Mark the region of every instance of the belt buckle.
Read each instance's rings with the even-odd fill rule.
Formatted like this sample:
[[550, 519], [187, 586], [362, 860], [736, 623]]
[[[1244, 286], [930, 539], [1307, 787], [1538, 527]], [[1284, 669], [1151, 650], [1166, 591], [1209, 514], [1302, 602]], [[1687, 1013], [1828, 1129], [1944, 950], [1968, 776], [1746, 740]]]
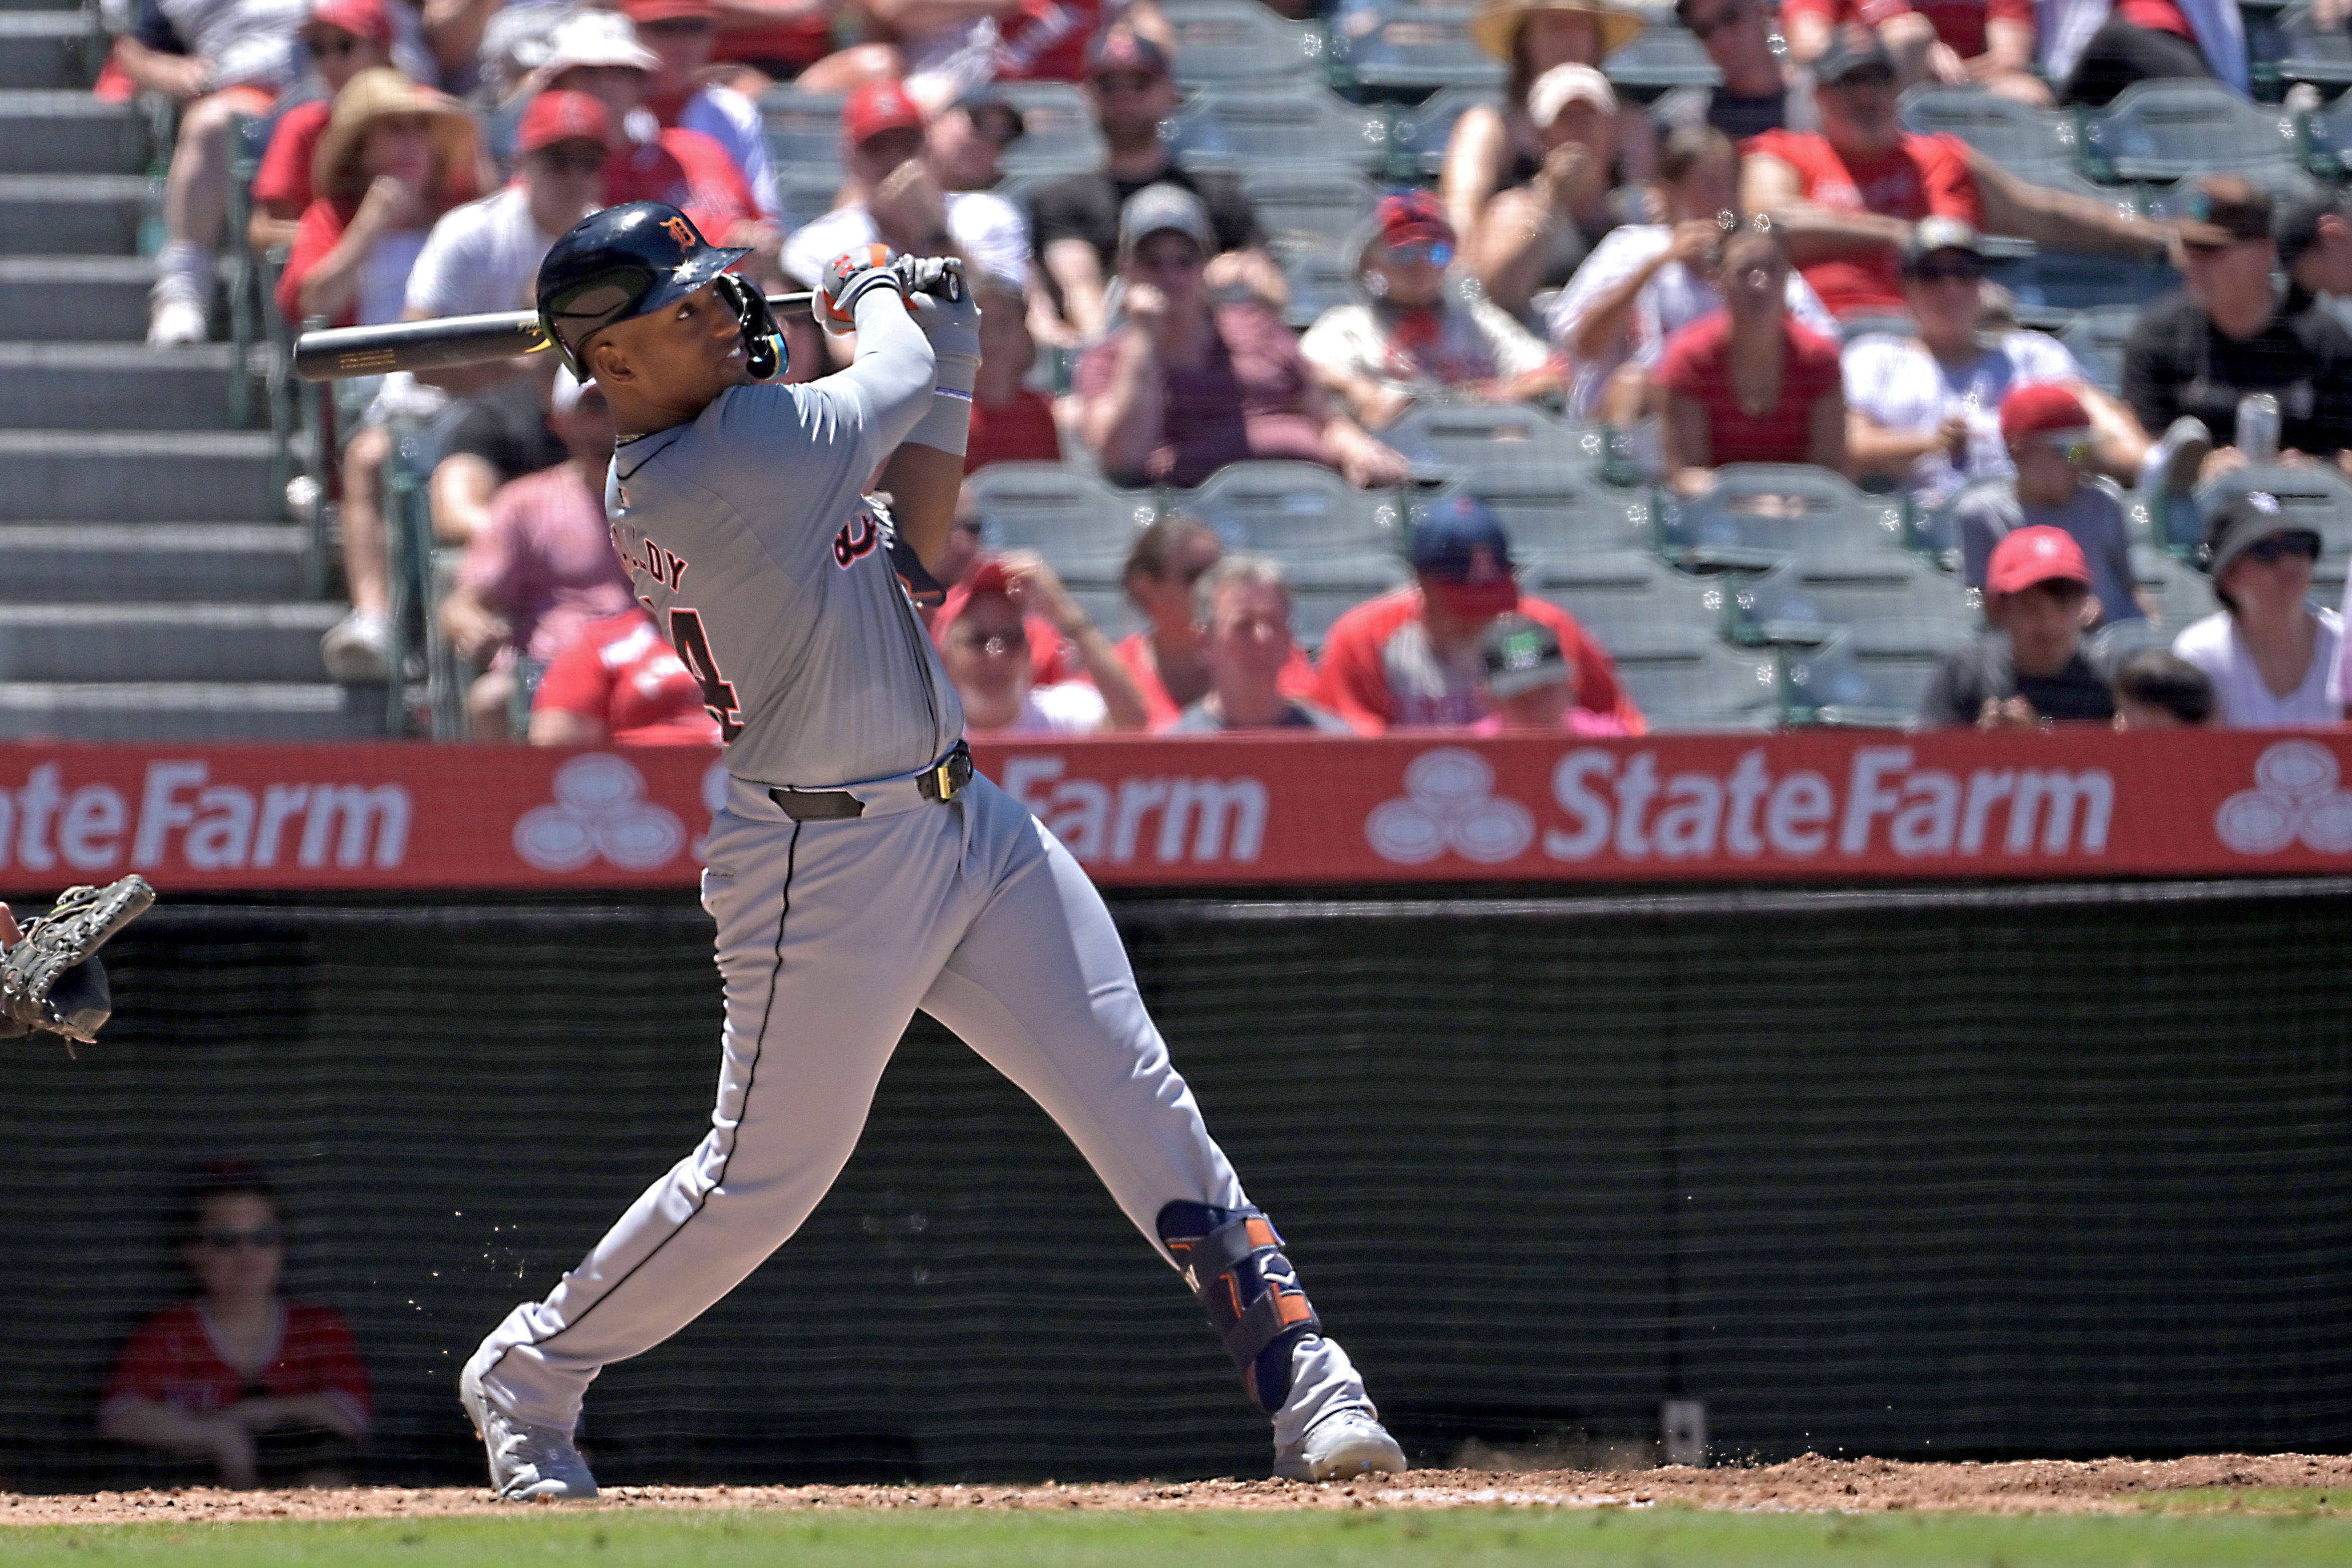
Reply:
[[959, 787], [953, 776], [953, 764], [956, 753], [951, 752], [949, 757], [937, 764], [930, 772], [938, 801], [943, 804], [951, 801], [959, 792]]

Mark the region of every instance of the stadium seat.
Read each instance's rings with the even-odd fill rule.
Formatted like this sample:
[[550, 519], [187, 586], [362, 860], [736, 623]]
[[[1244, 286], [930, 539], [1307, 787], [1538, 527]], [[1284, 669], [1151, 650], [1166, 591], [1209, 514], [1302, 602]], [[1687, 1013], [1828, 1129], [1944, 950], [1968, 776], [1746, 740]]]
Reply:
[[2352, 168], [2352, 91], [2339, 96], [2322, 110], [2305, 118], [2304, 142], [2305, 167], [2323, 179], [2342, 180]]
[[1434, 178], [1441, 171], [1445, 149], [1456, 121], [1470, 109], [1477, 104], [1498, 105], [1500, 91], [1485, 89], [1454, 87], [1442, 90], [1420, 105], [1399, 110], [1392, 129], [1393, 163], [1391, 172], [1393, 178], [1410, 181]]
[[1332, 24], [1328, 52], [1336, 77], [1361, 100], [1418, 100], [1445, 88], [1500, 89], [1506, 68], [1468, 38], [1462, 9], [1397, 4], [1344, 14]]
[[1620, 682], [1643, 712], [1652, 731], [1768, 731], [1778, 727], [1780, 717], [1776, 659], [1729, 647], [1707, 631], [1687, 626], [1620, 630], [1617, 636], [1600, 639], [1611, 654]]
[[1654, 630], [1687, 630], [1715, 636], [1723, 628], [1729, 580], [1726, 575], [1705, 576], [1679, 572], [1647, 552], [1631, 550], [1591, 552], [1533, 563], [1520, 573], [1523, 587], [1568, 611], [1606, 646], [1620, 639], [1633, 644]]
[[2191, 521], [2199, 533], [2196, 539], [2180, 538], [2181, 526], [2176, 525], [2172, 544], [2194, 548], [2201, 544], [2203, 520], [2239, 497], [2257, 489], [2275, 496], [2284, 519], [2318, 532], [2324, 543], [2315, 579], [2339, 589], [2345, 578], [2347, 558], [2352, 558], [2352, 482], [2332, 468], [2315, 465], [2251, 467], [2228, 472], [2197, 488], [2194, 509], [2173, 508], [2170, 516]]
[[[2319, 184], [2305, 170], [2288, 164], [2256, 165], [2239, 172], [2254, 186], [2270, 194], [2282, 203], [2297, 200], [2317, 194]], [[2186, 217], [2197, 176], [2191, 175], [2167, 184], [2149, 187], [2144, 194], [2143, 205], [2147, 216], [2164, 219]]]
[[1162, 12], [1174, 42], [1173, 74], [1187, 89], [1236, 83], [1321, 84], [1325, 44], [1320, 28], [1287, 21], [1255, 0], [1190, 0]]
[[1281, 561], [1295, 587], [1327, 586], [1383, 590], [1403, 581], [1404, 501], [1396, 493], [1356, 490], [1330, 468], [1305, 462], [1255, 461], [1228, 465], [1176, 506], [1210, 522], [1230, 549], [1259, 552]]
[[832, 209], [844, 176], [839, 171], [828, 171], [811, 165], [782, 165], [775, 170], [776, 200], [789, 228], [802, 227]]
[[1780, 663], [1780, 684], [1785, 721], [1795, 725], [1913, 728], [1926, 690], [1942, 655], [1963, 640], [1926, 633], [1906, 623], [1864, 623], [1841, 631], [1816, 647], [1785, 649]]
[[1081, 89], [1065, 82], [1002, 82], [995, 89], [1022, 113], [1025, 132], [1004, 150], [1000, 167], [1004, 179], [1039, 182], [1100, 167], [1106, 149], [1091, 109]]
[[2084, 171], [2100, 182], [2136, 180], [2163, 182], [2209, 171], [2249, 174], [2263, 167], [2298, 163], [2301, 150], [2294, 117], [2275, 105], [2252, 105], [2217, 82], [2186, 79], [2164, 79], [2136, 82], [2104, 110], [2086, 115], [2083, 122]]
[[2168, 624], [2159, 625], [2140, 617], [2109, 624], [2088, 637], [2082, 650], [2088, 663], [2101, 677], [2112, 680], [2116, 668], [2134, 654], [2151, 648], [2169, 649], [2179, 629]]
[[1186, 168], [1276, 169], [1297, 166], [1305, 149], [1312, 149], [1314, 161], [1377, 174], [1388, 161], [1390, 131], [1386, 110], [1347, 103], [1318, 82], [1292, 84], [1234, 84], [1199, 90], [1168, 125], [1169, 139], [1174, 157]]
[[2174, 633], [2221, 608], [2208, 575], [2153, 545], [2138, 544], [2132, 547], [2131, 555], [2137, 588], [2169, 632]]
[[1602, 71], [1619, 92], [1644, 103], [1675, 88], [1718, 86], [1723, 78], [1697, 38], [1684, 26], [1654, 18], [1637, 37], [1604, 58]]
[[1733, 640], [1740, 643], [1819, 645], [1843, 627], [1873, 623], [1912, 625], [1923, 637], [1940, 643], [1966, 638], [1975, 626], [1958, 581], [1915, 557], [1881, 551], [1827, 558], [1794, 555], [1759, 575], [1738, 579], [1727, 591], [1727, 623]]
[[1367, 220], [1381, 194], [1380, 188], [1355, 168], [1302, 163], [1293, 167], [1255, 166], [1244, 172], [1243, 184], [1275, 250], [1281, 252], [1308, 250], [1341, 251]]
[[1988, 276], [2011, 291], [2017, 303], [2021, 324], [2063, 331], [2078, 312], [2114, 304], [2136, 305], [2165, 296], [2181, 287], [2179, 275], [2167, 264], [2130, 260], [2123, 258], [2069, 251], [2042, 251], [2029, 257], [1995, 263]]
[[1780, 554], [1822, 560], [1904, 548], [1906, 542], [1906, 503], [1899, 498], [1865, 495], [1835, 472], [1805, 465], [1741, 464], [1720, 468], [1715, 488], [1698, 498], [1665, 498], [1658, 508], [1658, 540], [1666, 555], [1686, 565], [1769, 567]]
[[2341, 22], [2330, 29], [2315, 26], [2307, 5], [2294, 5], [2281, 12], [2274, 22], [2277, 42], [2275, 67], [2283, 82], [2308, 82], [2330, 92], [2352, 84], [2352, 37]]
[[1973, 87], [1923, 84], [1903, 93], [1898, 110], [1906, 129], [1919, 134], [1947, 133], [1955, 135], [2011, 173], [2036, 184], [2053, 184], [2075, 171], [2078, 162], [2076, 128], [2070, 115], [2033, 109]]
[[1157, 504], [1150, 494], [1117, 491], [1097, 479], [1072, 471], [1060, 464], [1024, 462], [991, 465], [968, 479], [982, 514], [983, 545], [991, 551], [1036, 550], [1068, 581], [1116, 585], [1136, 534], [1158, 517]]
[[2062, 342], [2091, 374], [2095, 384], [2111, 394], [2119, 394], [2121, 361], [2124, 344], [2138, 318], [2139, 307], [2134, 304], [2114, 304], [2079, 311], [2059, 336]]
[[780, 170], [789, 165], [814, 166], [838, 171], [842, 168], [841, 118], [845, 99], [841, 95], [802, 92], [787, 86], [772, 88], [759, 101], [771, 162]]
[[1293, 249], [1276, 255], [1290, 290], [1290, 302], [1284, 318], [1291, 328], [1303, 332], [1329, 309], [1355, 301], [1359, 297], [1353, 279], [1346, 267], [1341, 252], [1335, 248]]
[[1408, 458], [1426, 483], [1473, 473], [1483, 468], [1509, 468], [1515, 456], [1538, 457], [1573, 462], [1580, 476], [1588, 472], [1600, 461], [1601, 450], [1599, 433], [1566, 426], [1543, 409], [1532, 405], [1473, 403], [1423, 403], [1412, 407], [1380, 434], [1381, 439]]

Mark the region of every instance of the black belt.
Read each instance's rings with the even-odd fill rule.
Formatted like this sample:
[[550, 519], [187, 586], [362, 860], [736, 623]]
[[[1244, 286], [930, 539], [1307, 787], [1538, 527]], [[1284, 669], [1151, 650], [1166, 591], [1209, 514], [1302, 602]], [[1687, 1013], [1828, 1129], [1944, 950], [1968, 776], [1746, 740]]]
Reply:
[[[848, 790], [803, 791], [776, 787], [768, 791], [772, 801], [794, 821], [852, 820], [862, 816], [866, 804]], [[974, 769], [968, 744], [960, 740], [943, 760], [916, 777], [917, 789], [925, 799], [943, 803], [953, 799], [971, 783]]]

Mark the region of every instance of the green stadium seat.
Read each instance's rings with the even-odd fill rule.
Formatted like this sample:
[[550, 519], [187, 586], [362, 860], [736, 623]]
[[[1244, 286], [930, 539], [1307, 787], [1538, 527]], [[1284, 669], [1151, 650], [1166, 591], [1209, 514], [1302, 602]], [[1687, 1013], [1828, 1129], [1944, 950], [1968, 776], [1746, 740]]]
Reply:
[[2135, 654], [2150, 648], [2169, 649], [2179, 629], [2170, 624], [2158, 625], [2144, 618], [2135, 618], [2109, 624], [2090, 636], [2084, 644], [2084, 655], [2094, 669], [2111, 681], [2117, 667]]
[[1653, 732], [1768, 731], [1778, 727], [1781, 717], [1774, 658], [1731, 647], [1707, 631], [1688, 626], [1626, 628], [1601, 639], [1611, 655], [1620, 682], [1643, 713]]
[[1832, 557], [1794, 555], [1762, 574], [1738, 581], [1727, 592], [1727, 622], [1733, 640], [1751, 644], [1821, 645], [1843, 627], [1874, 623], [1912, 625], [1921, 636], [1939, 644], [1970, 636], [1975, 626], [1958, 581], [1914, 556], [1876, 550]]
[[1943, 655], [1968, 639], [1924, 633], [1907, 623], [1864, 623], [1841, 631], [1816, 647], [1785, 649], [1780, 661], [1780, 684], [1786, 721], [1797, 725], [1910, 728], [1915, 725], [1925, 691]]
[[1465, 23], [1467, 13], [1460, 8], [1401, 4], [1354, 12], [1334, 19], [1328, 50], [1335, 78], [1363, 100], [1419, 100], [1448, 87], [1498, 89], [1505, 80], [1505, 67], [1470, 40]]
[[841, 170], [841, 117], [845, 100], [842, 95], [803, 92], [784, 85], [764, 93], [759, 102], [771, 162], [780, 170], [788, 165], [805, 165]]
[[1343, 251], [1354, 234], [1365, 225], [1381, 189], [1354, 167], [1302, 163], [1296, 166], [1253, 166], [1244, 173], [1243, 185], [1276, 252], [1315, 250]]
[[2352, 91], [2339, 96], [2320, 110], [2304, 118], [2304, 144], [2305, 167], [2321, 178], [2341, 181], [2352, 169]]
[[1432, 179], [1441, 172], [1444, 152], [1455, 123], [1470, 109], [1477, 104], [1498, 105], [1502, 97], [1499, 90], [1482, 88], [1450, 87], [1439, 92], [1422, 104], [1398, 110], [1391, 133], [1394, 161], [1391, 174], [1401, 180]]
[[2278, 41], [2275, 63], [2280, 79], [2285, 82], [2308, 82], [2332, 92], [2352, 84], [2352, 37], [2341, 22], [2330, 29], [2315, 26], [2308, 5], [2294, 5], [2279, 13], [2274, 23]]
[[1179, 83], [1189, 89], [1242, 83], [1321, 84], [1325, 42], [1319, 27], [1290, 22], [1253, 0], [1191, 0], [1162, 12], [1174, 41], [1173, 72]]
[[1353, 277], [1346, 267], [1343, 253], [1336, 247], [1287, 249], [1276, 255], [1292, 296], [1284, 319], [1296, 331], [1304, 331], [1329, 309], [1354, 301], [1359, 298]]
[[2074, 171], [2078, 163], [2076, 128], [2071, 115], [2037, 110], [1971, 87], [1924, 84], [1904, 92], [1898, 110], [1906, 128], [1918, 134], [1947, 133], [1956, 136], [2018, 176], [2040, 184], [2053, 184]]
[[1025, 133], [1005, 149], [999, 166], [1004, 178], [1035, 183], [1101, 167], [1106, 148], [1085, 95], [1071, 84], [1054, 82], [1004, 82], [995, 89], [1022, 113]]
[[2301, 145], [2294, 116], [2276, 106], [2251, 104], [2218, 83], [2183, 79], [2136, 82], [2104, 110], [2086, 115], [2083, 122], [2084, 171], [2101, 182], [2137, 180], [2162, 182], [2206, 172], [2249, 174], [2267, 167], [2298, 163]]
[[1158, 508], [1150, 494], [1116, 490], [1099, 479], [1056, 464], [1024, 462], [991, 465], [968, 478], [982, 516], [983, 544], [992, 551], [1028, 549], [1040, 552], [1066, 580], [1102, 584], [1118, 584], [1135, 535], [1157, 519]]
[[1527, 562], [1520, 574], [1523, 587], [1569, 612], [1606, 646], [1622, 639], [1631, 645], [1655, 630], [1685, 630], [1715, 637], [1723, 626], [1731, 581], [1727, 575], [1705, 576], [1679, 572], [1647, 552], [1615, 549]]
[[1866, 495], [1835, 472], [1808, 465], [1727, 465], [1717, 470], [1717, 485], [1701, 497], [1664, 499], [1659, 507], [1658, 539], [1666, 554], [1685, 565], [1769, 567], [1777, 555], [1800, 555], [1818, 559], [1904, 549], [1909, 537], [1901, 498]]
[[2131, 552], [2136, 584], [2144, 599], [2148, 601], [2168, 631], [2175, 632], [2213, 613], [2221, 607], [2206, 574], [2158, 548], [2145, 544], [2134, 544]]
[[[2317, 194], [2320, 184], [2298, 166], [2273, 163], [2237, 171], [2255, 187], [2267, 192], [2282, 203], [2297, 200]], [[2143, 206], [2147, 216], [2173, 220], [2186, 216], [2197, 175], [2190, 175], [2167, 184], [2151, 186], [2144, 193]]]
[[2091, 374], [2095, 384], [2111, 394], [2119, 394], [2121, 359], [2124, 344], [2138, 317], [2139, 306], [2133, 304], [2115, 304], [2079, 311], [2059, 336], [2061, 341]]
[[1723, 78], [1697, 38], [1685, 28], [1654, 16], [1639, 35], [1603, 59], [1601, 70], [1621, 94], [1645, 103], [1672, 89], [1717, 86]]
[[1602, 453], [1599, 433], [1565, 426], [1541, 409], [1525, 405], [1431, 403], [1411, 409], [1380, 437], [1410, 460], [1419, 483], [1444, 485], [1456, 482], [1490, 500], [1570, 494], [1596, 483]]
[[1165, 129], [1174, 157], [1183, 167], [1240, 170], [1295, 168], [1302, 160], [1302, 150], [1312, 149], [1315, 163], [1344, 165], [1370, 174], [1382, 170], [1389, 158], [1390, 129], [1386, 110], [1347, 103], [1317, 81], [1292, 83], [1238, 83], [1205, 88], [1195, 93]]
[[1209, 522], [1230, 548], [1267, 554], [1281, 562], [1296, 588], [1330, 586], [1377, 592], [1397, 584], [1406, 574], [1402, 551], [1405, 531], [1404, 500], [1395, 492], [1357, 490], [1328, 468], [1305, 462], [1255, 461], [1228, 465], [1176, 505]]

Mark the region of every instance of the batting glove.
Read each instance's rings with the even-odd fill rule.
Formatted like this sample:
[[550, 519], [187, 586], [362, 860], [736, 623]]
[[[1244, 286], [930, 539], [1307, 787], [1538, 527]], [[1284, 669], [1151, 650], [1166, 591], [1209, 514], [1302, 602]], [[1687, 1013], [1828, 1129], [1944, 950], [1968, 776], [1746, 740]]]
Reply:
[[877, 289], [890, 289], [905, 296], [906, 286], [893, 265], [893, 253], [884, 245], [876, 243], [859, 247], [835, 258], [825, 268], [815, 293], [813, 314], [825, 331], [835, 335], [850, 335], [856, 331], [855, 308], [859, 299]]
[[894, 264], [907, 288], [911, 315], [932, 345], [944, 372], [950, 361], [966, 362], [976, 368], [981, 357], [979, 325], [982, 313], [962, 277], [962, 260], [952, 258], [901, 258]]

